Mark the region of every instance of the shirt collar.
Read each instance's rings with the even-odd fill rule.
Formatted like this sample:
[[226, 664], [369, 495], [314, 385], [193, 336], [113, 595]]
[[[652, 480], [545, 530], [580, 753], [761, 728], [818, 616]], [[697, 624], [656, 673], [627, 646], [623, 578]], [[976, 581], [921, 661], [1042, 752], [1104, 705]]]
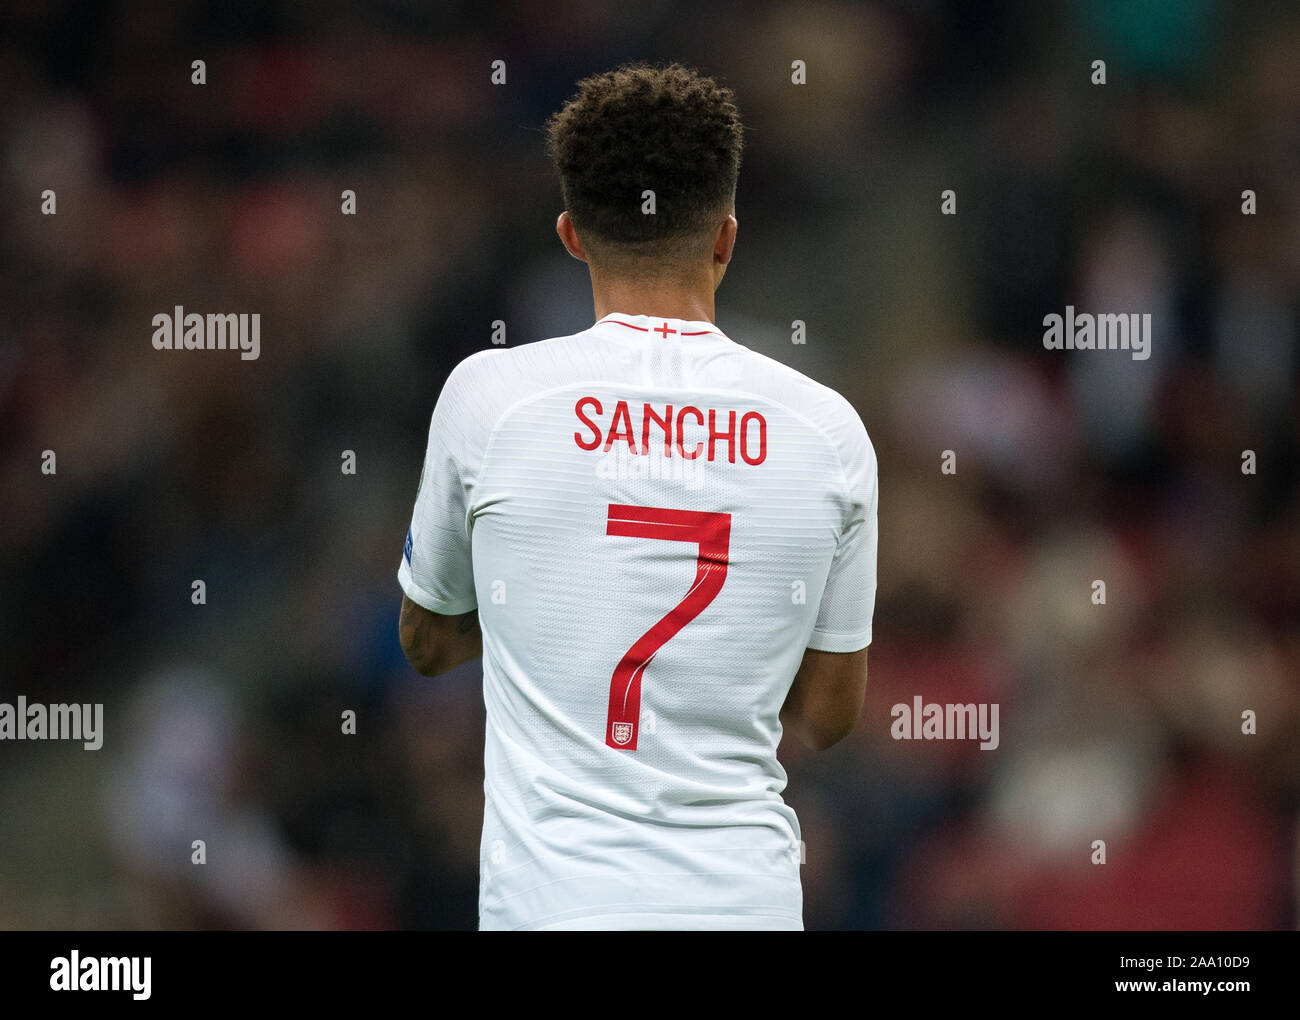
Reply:
[[595, 325], [617, 329], [621, 327], [627, 331], [638, 331], [657, 340], [669, 342], [679, 339], [706, 335], [725, 336], [715, 324], [707, 321], [683, 320], [677, 318], [637, 315], [615, 312], [602, 317]]

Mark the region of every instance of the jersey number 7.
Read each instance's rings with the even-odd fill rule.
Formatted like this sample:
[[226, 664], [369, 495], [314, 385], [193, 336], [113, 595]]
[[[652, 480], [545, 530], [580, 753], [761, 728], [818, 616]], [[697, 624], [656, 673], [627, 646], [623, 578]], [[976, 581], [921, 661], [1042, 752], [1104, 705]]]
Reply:
[[705, 512], [610, 504], [608, 508], [607, 535], [697, 543], [698, 547], [696, 576], [691, 587], [681, 601], [631, 646], [616, 666], [611, 681], [606, 734], [606, 745], [619, 750], [637, 750], [642, 675], [660, 648], [708, 606], [722, 588], [727, 574], [731, 517], [729, 513]]

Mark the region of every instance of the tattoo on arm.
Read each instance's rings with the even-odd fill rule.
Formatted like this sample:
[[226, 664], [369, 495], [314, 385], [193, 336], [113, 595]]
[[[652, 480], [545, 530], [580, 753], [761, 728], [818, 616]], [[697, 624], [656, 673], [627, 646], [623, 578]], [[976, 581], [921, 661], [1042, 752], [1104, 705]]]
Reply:
[[462, 634], [466, 634], [479, 631], [478, 610], [473, 610], [460, 617], [458, 625], [458, 632]]

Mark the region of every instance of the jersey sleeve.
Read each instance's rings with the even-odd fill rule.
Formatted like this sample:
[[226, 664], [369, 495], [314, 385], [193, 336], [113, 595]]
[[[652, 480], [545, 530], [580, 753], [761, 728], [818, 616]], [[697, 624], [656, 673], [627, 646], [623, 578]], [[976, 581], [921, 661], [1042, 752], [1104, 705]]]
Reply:
[[861, 419], [846, 401], [843, 406], [847, 409], [838, 437], [847, 492], [847, 516], [830, 568], [808, 647], [825, 652], [852, 652], [867, 647], [871, 641], [877, 579], [878, 468], [875, 453]]
[[464, 373], [459, 365], [450, 375], [438, 399], [431, 421], [428, 442], [414, 509], [398, 571], [398, 582], [409, 599], [431, 612], [448, 615], [461, 614], [477, 608], [471, 553], [467, 456], [469, 446], [465, 431]]

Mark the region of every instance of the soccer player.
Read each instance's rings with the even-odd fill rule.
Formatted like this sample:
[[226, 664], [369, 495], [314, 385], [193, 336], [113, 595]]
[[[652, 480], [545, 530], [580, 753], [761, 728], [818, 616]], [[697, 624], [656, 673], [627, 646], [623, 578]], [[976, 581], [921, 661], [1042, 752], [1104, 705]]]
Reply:
[[715, 324], [714, 295], [732, 255], [742, 126], [730, 89], [677, 64], [660, 69], [637, 64], [589, 78], [546, 127], [565, 202], [556, 230], [569, 253], [588, 265], [597, 320], [578, 334], [473, 354], [452, 371], [435, 406], [417, 499], [400, 566], [402, 647], [416, 670], [431, 677], [481, 655], [486, 708], [485, 815], [481, 846], [480, 929], [803, 929], [800, 825], [780, 795], [788, 779], [776, 756], [784, 725], [814, 749], [829, 747], [853, 729], [864, 699], [876, 582], [878, 465], [860, 416], [837, 392], [735, 342]]

